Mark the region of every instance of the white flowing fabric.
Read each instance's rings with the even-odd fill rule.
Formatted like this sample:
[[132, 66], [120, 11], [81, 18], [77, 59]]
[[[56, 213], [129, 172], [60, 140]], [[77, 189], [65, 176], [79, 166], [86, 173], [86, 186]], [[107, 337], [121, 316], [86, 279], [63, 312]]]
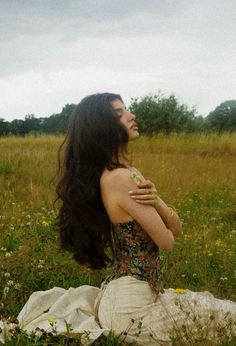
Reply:
[[[101, 291], [99, 288], [86, 285], [75, 288], [69, 288], [68, 290], [56, 287], [46, 291], [37, 291], [32, 294], [19, 314], [17, 318], [19, 322], [19, 327], [29, 333], [36, 330], [36, 328], [43, 329], [48, 332], [52, 332], [54, 328], [56, 329], [58, 334], [67, 334], [67, 325], [71, 325], [72, 330], [71, 334], [78, 333], [82, 333], [86, 332], [83, 336], [83, 344], [86, 345], [97, 339], [107, 329], [102, 329], [96, 319], [95, 302], [98, 295]], [[0, 320], [0, 328], [2, 329], [2, 333], [0, 333], [0, 341], [4, 343], [4, 334], [9, 335], [8, 330], [14, 326], [13, 324], [9, 325]]]
[[[66, 324], [70, 324], [73, 329], [72, 333], [84, 333], [83, 345], [89, 345], [102, 334], [107, 335], [111, 329], [117, 334], [121, 334], [121, 338], [127, 342], [135, 342], [140, 345], [172, 345], [170, 336], [177, 335], [182, 332], [183, 338], [191, 332], [192, 338], [201, 332], [206, 334], [209, 340], [215, 340], [216, 344], [220, 336], [234, 333], [236, 336], [236, 303], [226, 300], [217, 299], [208, 292], [194, 292], [187, 290], [182, 294], [178, 294], [174, 289], [168, 289], [162, 294], [156, 295], [150, 288], [147, 282], [139, 280], [129, 276], [125, 276], [112, 281], [106, 285], [102, 285], [101, 289], [86, 285], [76, 288], [65, 289], [56, 287], [47, 291], [34, 292], [29, 299], [18, 316], [19, 326], [27, 332], [34, 331], [37, 327], [52, 332], [52, 320], [58, 334], [68, 333]], [[7, 327], [2, 323], [1, 327], [5, 332]], [[3, 332], [1, 336], [3, 343]]]

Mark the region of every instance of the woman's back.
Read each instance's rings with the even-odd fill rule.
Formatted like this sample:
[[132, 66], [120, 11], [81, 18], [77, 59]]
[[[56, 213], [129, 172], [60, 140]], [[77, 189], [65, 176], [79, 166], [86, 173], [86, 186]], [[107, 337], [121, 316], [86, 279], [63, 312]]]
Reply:
[[119, 223], [131, 221], [134, 219], [122, 208], [121, 208], [118, 202], [117, 189], [116, 187], [117, 179], [128, 170], [124, 168], [120, 168], [112, 170], [105, 169], [101, 176], [100, 181], [100, 189], [103, 203], [109, 218], [112, 223]]

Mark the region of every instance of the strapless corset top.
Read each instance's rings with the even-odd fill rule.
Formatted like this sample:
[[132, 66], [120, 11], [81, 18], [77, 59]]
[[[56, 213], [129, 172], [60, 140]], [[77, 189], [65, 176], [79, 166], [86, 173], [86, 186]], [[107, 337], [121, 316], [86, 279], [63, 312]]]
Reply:
[[162, 283], [161, 266], [161, 262], [159, 254], [159, 249], [149, 236], [135, 220], [123, 223], [116, 223], [111, 225], [111, 236], [113, 244], [114, 262], [112, 270], [109, 276], [105, 279], [105, 283], [122, 276], [132, 276], [140, 280], [146, 281], [150, 284], [151, 288], [157, 292], [162, 291], [163, 287]]

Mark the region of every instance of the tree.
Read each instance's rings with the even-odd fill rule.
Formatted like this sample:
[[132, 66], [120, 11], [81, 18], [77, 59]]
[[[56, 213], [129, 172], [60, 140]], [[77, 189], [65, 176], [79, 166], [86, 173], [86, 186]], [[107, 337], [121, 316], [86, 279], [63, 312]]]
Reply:
[[173, 94], [166, 98], [160, 91], [157, 95], [151, 96], [144, 96], [146, 97], [132, 99], [132, 102], [129, 108], [136, 116], [137, 123], [141, 134], [145, 134], [152, 135], [159, 132], [164, 132], [166, 135], [174, 131], [176, 132], [185, 131], [194, 131], [194, 120], [196, 109], [194, 108], [190, 109], [184, 104], [179, 104], [177, 99]]
[[0, 118], [0, 136], [4, 136], [7, 135], [10, 131], [10, 123], [5, 121], [4, 119]]
[[25, 126], [25, 122], [24, 120], [20, 120], [16, 119], [11, 122], [10, 130], [11, 134], [18, 135], [23, 135], [27, 134], [27, 128]]
[[25, 118], [24, 125], [27, 133], [32, 132], [30, 131], [36, 132], [40, 132], [40, 120], [37, 118], [35, 118], [34, 114], [28, 114], [30, 115], [26, 115]]
[[69, 117], [73, 111], [76, 105], [72, 104], [66, 104], [63, 108], [61, 112], [61, 113], [51, 115], [49, 118], [41, 118], [42, 130], [47, 133], [53, 133], [57, 132], [62, 133], [66, 131]]
[[208, 128], [212, 128], [212, 129], [217, 131], [220, 133], [224, 131], [229, 131], [231, 132], [236, 130], [236, 100], [229, 100], [222, 103], [218, 106], [216, 107], [214, 111], [210, 112], [206, 119]]

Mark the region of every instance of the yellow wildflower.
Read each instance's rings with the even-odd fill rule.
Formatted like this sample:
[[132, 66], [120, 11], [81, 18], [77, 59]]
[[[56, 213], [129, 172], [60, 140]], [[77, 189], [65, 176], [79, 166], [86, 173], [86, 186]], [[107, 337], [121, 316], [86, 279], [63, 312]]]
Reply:
[[54, 325], [55, 321], [52, 317], [48, 317], [48, 322], [49, 320], [50, 325]]
[[175, 293], [180, 294], [184, 294], [186, 291], [186, 289], [178, 288], [176, 288], [175, 291]]

